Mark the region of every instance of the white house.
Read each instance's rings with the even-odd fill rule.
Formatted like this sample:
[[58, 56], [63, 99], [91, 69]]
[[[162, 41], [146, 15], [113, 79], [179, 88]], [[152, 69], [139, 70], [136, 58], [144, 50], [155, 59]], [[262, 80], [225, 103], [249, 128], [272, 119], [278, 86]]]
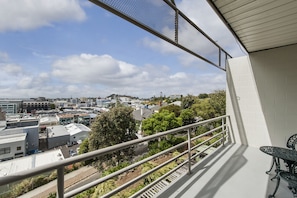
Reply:
[[26, 152], [26, 138], [27, 134], [25, 133], [18, 133], [20, 134], [16, 134], [10, 135], [0, 136], [0, 161], [5, 160], [13, 159], [14, 158], [21, 157], [25, 156]]
[[62, 125], [50, 126], [52, 127], [47, 127], [48, 147], [49, 149], [52, 148], [65, 145], [68, 144], [68, 145], [72, 145], [84, 140], [84, 139], [88, 137], [88, 135], [91, 130], [90, 128], [82, 124], [72, 123], [64, 126]]
[[26, 153], [31, 154], [36, 152], [39, 148], [39, 120], [34, 118], [30, 118], [30, 119], [25, 118], [25, 119], [8, 120], [7, 119], [6, 124], [4, 129], [0, 130], [0, 134], [1, 138], [5, 138], [11, 135], [21, 134], [25, 134], [26, 136]]
[[90, 128], [82, 124], [79, 124], [73, 123], [65, 126], [66, 129], [69, 134], [70, 138], [69, 144], [74, 144], [80, 141], [82, 141], [86, 138], [87, 138], [89, 133], [91, 130]]

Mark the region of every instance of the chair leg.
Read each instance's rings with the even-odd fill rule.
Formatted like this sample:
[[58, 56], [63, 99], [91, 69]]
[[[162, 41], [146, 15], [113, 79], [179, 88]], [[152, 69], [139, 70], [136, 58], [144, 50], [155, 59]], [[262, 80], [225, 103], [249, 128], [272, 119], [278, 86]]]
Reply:
[[291, 187], [291, 192], [292, 190], [293, 196], [295, 198], [297, 198], [297, 196], [296, 187]]
[[278, 174], [276, 175], [277, 181], [276, 186], [274, 191], [273, 194], [269, 195], [268, 198], [275, 198], [275, 195], [279, 187], [280, 181], [280, 177]]
[[266, 174], [269, 174], [272, 170], [274, 166], [276, 163], [275, 159], [276, 160], [273, 156], [273, 160], [270, 168], [267, 172], [266, 170]]

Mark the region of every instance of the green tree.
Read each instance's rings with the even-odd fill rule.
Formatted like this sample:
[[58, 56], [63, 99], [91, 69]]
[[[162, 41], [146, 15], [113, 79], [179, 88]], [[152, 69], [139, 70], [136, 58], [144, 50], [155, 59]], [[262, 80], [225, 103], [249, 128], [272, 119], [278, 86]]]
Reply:
[[89, 142], [87, 137], [80, 145], [79, 148], [79, 153], [77, 154], [81, 154], [89, 152]]
[[192, 95], [188, 95], [184, 97], [183, 96], [181, 103], [181, 108], [184, 109], [190, 108], [196, 101], [196, 98], [198, 98]]
[[195, 121], [195, 115], [193, 110], [191, 109], [183, 109], [180, 114], [180, 117], [182, 121], [182, 126], [183, 126], [194, 123]]
[[182, 111], [181, 107], [173, 104], [171, 105], [170, 105], [160, 108], [159, 112], [161, 112], [165, 110], [168, 110], [169, 112], [173, 112], [177, 118], [179, 115], [180, 117], [181, 109]]
[[165, 131], [181, 126], [182, 123], [180, 118], [175, 117], [175, 114], [172, 112], [167, 111], [169, 110], [163, 110], [163, 111], [152, 115], [151, 117], [144, 120], [143, 119], [142, 128], [143, 132], [144, 130], [145, 135], [151, 135], [156, 133]]
[[[81, 154], [89, 152], [90, 148], [89, 150], [89, 142], [87, 137], [80, 145], [79, 147], [79, 151], [78, 154]], [[83, 164], [86, 165], [90, 164], [94, 161], [91, 159], [84, 161]]]
[[[89, 148], [91, 151], [103, 148], [114, 145], [131, 140], [136, 138], [136, 123], [133, 117], [132, 113], [133, 109], [128, 107], [114, 107], [110, 111], [102, 113], [100, 116], [98, 116], [91, 126], [91, 130], [89, 138]], [[108, 154], [98, 157], [99, 164], [105, 163], [107, 165], [117, 165], [120, 161], [125, 160], [130, 160], [133, 155], [133, 148], [128, 148], [123, 150]], [[102, 168], [99, 165], [98, 168]]]
[[50, 109], [55, 109], [56, 108], [54, 103], [50, 103]]
[[200, 99], [203, 99], [208, 98], [208, 94], [204, 93], [202, 93], [198, 95], [199, 100]]
[[194, 111], [196, 116], [200, 117], [204, 120], [205, 120], [216, 117], [215, 116], [215, 111], [213, 107], [211, 105], [209, 101], [210, 99], [209, 98], [205, 99], [202, 99], [198, 101], [193, 105], [192, 105], [191, 109]]
[[209, 100], [210, 105], [214, 108], [215, 113], [215, 117], [216, 117], [227, 114], [226, 113], [226, 94], [225, 90], [216, 90], [214, 93], [210, 94], [210, 102]]

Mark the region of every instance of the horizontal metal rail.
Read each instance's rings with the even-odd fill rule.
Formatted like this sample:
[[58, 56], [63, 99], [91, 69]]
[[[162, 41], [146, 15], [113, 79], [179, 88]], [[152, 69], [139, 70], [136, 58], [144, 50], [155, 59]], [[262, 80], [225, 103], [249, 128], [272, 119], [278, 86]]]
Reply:
[[[124, 149], [143, 142], [146, 142], [157, 139], [161, 137], [173, 134], [184, 133], [189, 133], [198, 127], [215, 121], [221, 120], [225, 120], [230, 117], [226, 115], [195, 123], [159, 133], [139, 139], [133, 140], [98, 150], [76, 156], [63, 160], [28, 170], [19, 172], [15, 174], [6, 176], [0, 177], [0, 185], [4, 185], [24, 179], [50, 171], [54, 170], [58, 170], [57, 187], [57, 193], [59, 198], [64, 197], [71, 197], [90, 188], [130, 170], [136, 167], [160, 156], [173, 151], [188, 144], [188, 142], [183, 142], [177, 145], [156, 154], [133, 164], [129, 166], [104, 177], [64, 194], [64, 176], [63, 171], [65, 166], [76, 163], [77, 162], [81, 162], [116, 151]], [[144, 178], [148, 175], [163, 167], [191, 151], [198, 147], [196, 146], [181, 153], [177, 156], [161, 164], [156, 167], [132, 180], [123, 186], [116, 189], [108, 193], [105, 197], [113, 195], [122, 190], [128, 186]], [[223, 134], [227, 131], [223, 129], [225, 128], [227, 124], [224, 124], [205, 133], [190, 139], [191, 142], [199, 138], [210, 134], [219, 130], [222, 130], [218, 134], [214, 135], [211, 139]], [[224, 134], [216, 143], [218, 143], [223, 138], [225, 138]], [[181, 164], [184, 164], [190, 163], [188, 159]], [[211, 140], [207, 140], [203, 142], [204, 144]], [[202, 143], [198, 144], [202, 146]]]
[[[135, 17], [139, 13], [143, 14], [143, 10], [139, 9], [133, 10], [136, 12], [131, 11], [132, 13], [127, 12], [124, 8], [127, 7], [133, 7], [133, 1], [122, 1], [100, 0], [88, 0], [91, 2], [122, 18], [152, 34], [162, 39], [200, 59], [226, 72], [225, 66], [226, 60], [233, 57], [229, 53], [220, 46], [209, 36], [200, 28], [194, 23], [174, 5], [167, 0], [163, 0], [163, 4], [160, 0], [159, 5], [167, 6], [176, 14], [171, 16], [175, 21], [175, 27], [173, 31], [175, 32], [174, 38], [171, 38], [158, 30], [154, 27], [160, 21], [165, 21], [161, 19], [154, 22], [157, 23], [153, 25], [148, 24], [144, 21]], [[200, 34], [209, 42], [208, 46], [216, 48], [218, 58], [217, 62], [208, 57], [209, 55], [205, 54], [201, 54], [201, 52], [195, 52], [195, 49], [191, 49], [191, 46], [185, 46], [185, 44], [179, 42], [181, 35], [177, 33], [182, 30], [180, 26], [181, 20], [178, 18], [182, 18], [184, 22], [194, 29]], [[144, 7], [141, 9], [149, 9]], [[131, 14], [134, 15], [134, 17], [131, 16]]]
[[[131, 196], [132, 198], [137, 197], [139, 196], [147, 190], [155, 185], [159, 182], [163, 180], [170, 175], [185, 165], [189, 163], [189, 160], [186, 160], [180, 164], [176, 167], [171, 170], [151, 183], [140, 190]], [[216, 144], [223, 139], [221, 138], [212, 144], [208, 146], [208, 147], [201, 151], [196, 153], [195, 155], [191, 156], [191, 159], [194, 159], [207, 150]], [[204, 144], [210, 140], [210, 139], [214, 139], [213, 138], [209, 138], [198, 145], [192, 148], [192, 150], [193, 150], [198, 147]], [[187, 150], [174, 157], [174, 159], [177, 159], [186, 154], [187, 154], [188, 151]], [[223, 134], [222, 133], [222, 132], [218, 134], [219, 135]]]

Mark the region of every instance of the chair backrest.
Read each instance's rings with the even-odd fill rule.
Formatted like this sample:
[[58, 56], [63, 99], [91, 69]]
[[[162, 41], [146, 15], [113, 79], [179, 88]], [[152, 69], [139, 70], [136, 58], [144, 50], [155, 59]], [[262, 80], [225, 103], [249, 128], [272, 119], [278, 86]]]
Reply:
[[297, 142], [297, 134], [293, 134], [292, 137], [291, 135], [287, 141], [287, 147], [293, 149], [294, 151], [295, 149], [296, 151], [295, 146]]

